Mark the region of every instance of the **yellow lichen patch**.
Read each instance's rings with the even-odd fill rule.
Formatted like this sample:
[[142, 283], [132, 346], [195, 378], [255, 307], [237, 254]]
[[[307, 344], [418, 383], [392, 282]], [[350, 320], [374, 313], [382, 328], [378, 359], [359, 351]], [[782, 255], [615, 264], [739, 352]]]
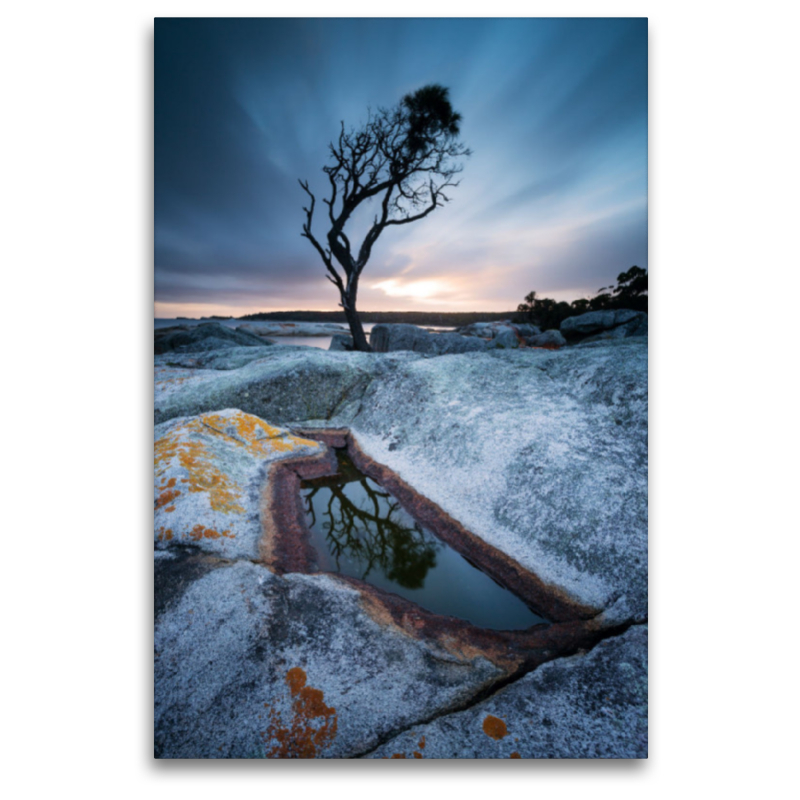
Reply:
[[199, 541], [203, 539], [236, 538], [235, 534], [231, 534], [229, 529], [219, 532], [213, 529], [207, 528], [197, 523], [188, 535], [193, 541]]
[[316, 442], [291, 435], [287, 432], [268, 424], [257, 417], [241, 412], [228, 416], [211, 413], [203, 415], [201, 419], [205, 426], [222, 435], [226, 435], [249, 449], [253, 455], [260, 456], [291, 451], [302, 446], [316, 446]]
[[483, 730], [486, 735], [496, 740], [500, 740], [506, 736], [508, 732], [505, 722], [501, 719], [492, 715], [487, 715], [483, 723]]
[[170, 541], [173, 537], [173, 533], [171, 528], [166, 529], [162, 526], [160, 526], [158, 534], [158, 541]]
[[239, 486], [221, 471], [214, 463], [205, 443], [201, 441], [186, 438], [186, 434], [203, 432], [200, 425], [195, 419], [191, 422], [163, 437], [155, 443], [155, 460], [156, 478], [161, 477], [164, 473], [176, 460], [188, 473], [187, 486], [189, 492], [207, 492], [211, 509], [225, 513], [244, 513], [244, 507], [237, 501], [243, 496]]
[[258, 418], [242, 412], [231, 414], [208, 413], [193, 419], [174, 429], [155, 443], [155, 462], [156, 478], [162, 478], [161, 488], [171, 491], [177, 481], [173, 476], [164, 484], [165, 473], [170, 467], [178, 465], [188, 472], [188, 478], [181, 477], [181, 483], [186, 483], [189, 492], [206, 492], [212, 509], [224, 513], [244, 513], [245, 509], [240, 502], [243, 496], [242, 488], [220, 469], [210, 448], [211, 441], [220, 440], [234, 447], [243, 447], [253, 458], [262, 459], [275, 454], [288, 453], [303, 447], [318, 447], [317, 443], [293, 435], [269, 425]]
[[290, 725], [284, 725], [280, 712], [269, 708], [270, 724], [264, 736], [266, 742], [277, 741], [265, 754], [270, 758], [316, 758], [318, 750], [333, 742], [337, 732], [338, 720], [335, 708], [327, 706], [324, 702], [324, 695], [322, 691], [306, 685], [307, 679], [305, 671], [298, 666], [288, 671], [285, 678], [292, 700], [292, 719]]

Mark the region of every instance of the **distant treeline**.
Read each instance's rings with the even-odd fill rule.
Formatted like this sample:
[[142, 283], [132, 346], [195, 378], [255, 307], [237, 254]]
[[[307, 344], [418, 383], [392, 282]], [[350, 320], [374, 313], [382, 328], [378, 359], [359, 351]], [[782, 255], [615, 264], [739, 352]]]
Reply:
[[617, 278], [617, 286], [602, 287], [594, 297], [578, 299], [569, 303], [556, 301], [550, 298], [539, 298], [534, 290], [525, 297], [525, 302], [519, 305], [513, 318], [514, 322], [535, 324], [545, 330], [559, 328], [561, 323], [567, 318], [593, 311], [625, 309], [648, 312], [648, 275], [647, 271], [634, 265], [628, 270], [619, 274]]
[[[430, 325], [448, 327], [458, 327], [481, 321], [490, 321], [511, 319], [517, 312], [511, 310], [503, 312], [432, 312], [428, 311], [380, 312], [360, 311], [359, 315], [363, 323], [406, 323], [421, 326]], [[279, 311], [255, 313], [243, 316], [238, 319], [250, 321], [287, 320], [302, 322], [325, 322], [346, 323], [345, 314], [340, 311]]]

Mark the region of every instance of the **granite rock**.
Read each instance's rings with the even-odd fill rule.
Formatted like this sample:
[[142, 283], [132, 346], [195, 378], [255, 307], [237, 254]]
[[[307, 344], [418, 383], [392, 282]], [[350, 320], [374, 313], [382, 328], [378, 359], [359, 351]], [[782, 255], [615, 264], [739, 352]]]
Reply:
[[639, 759], [648, 757], [648, 727], [647, 626], [633, 626], [621, 635], [603, 640], [589, 652], [546, 663], [472, 708], [440, 717], [429, 724], [414, 727], [370, 753], [368, 758], [515, 758], [548, 759], [552, 758], [587, 759], [592, 758]]

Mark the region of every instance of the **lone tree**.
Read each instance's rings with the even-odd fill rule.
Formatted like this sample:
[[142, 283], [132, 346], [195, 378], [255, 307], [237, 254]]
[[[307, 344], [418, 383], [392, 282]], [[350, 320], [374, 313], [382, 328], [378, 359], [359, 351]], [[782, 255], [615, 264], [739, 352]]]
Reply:
[[[370, 112], [363, 128], [346, 131], [343, 121], [338, 140], [329, 144], [332, 163], [322, 168], [330, 181], [330, 197], [322, 200], [328, 207], [327, 247], [322, 246], [311, 231], [316, 200], [306, 181], [299, 182], [310, 198], [302, 233], [313, 245], [325, 264], [328, 279], [337, 286], [356, 351], [371, 351], [356, 309], [359, 278], [370, 257], [374, 244], [385, 228], [420, 220], [450, 200], [444, 191], [459, 184], [452, 178], [464, 168], [459, 159], [471, 153], [458, 139], [461, 116], [453, 110], [445, 87], [433, 83], [405, 96], [395, 108]], [[360, 206], [374, 200], [379, 208], [357, 251], [352, 246], [345, 229], [353, 214]]]

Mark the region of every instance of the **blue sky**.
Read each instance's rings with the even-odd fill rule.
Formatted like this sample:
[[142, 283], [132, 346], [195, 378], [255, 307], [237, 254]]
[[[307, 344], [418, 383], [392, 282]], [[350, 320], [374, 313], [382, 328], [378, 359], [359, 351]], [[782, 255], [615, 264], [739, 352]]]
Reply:
[[[336, 309], [339, 298], [310, 242], [300, 237], [305, 197], [297, 181], [307, 178], [320, 201], [326, 190], [327, 143], [338, 134], [340, 121], [356, 126], [365, 120], [368, 106], [394, 106], [403, 95], [431, 82], [447, 85], [454, 108], [462, 114], [461, 138], [472, 151], [450, 203], [419, 222], [384, 231], [361, 278], [358, 307], [364, 310], [513, 310], [528, 291], [565, 300], [589, 296], [634, 264], [647, 268], [647, 19], [339, 19], [157, 19], [155, 27], [155, 295], [157, 316], [232, 314], [284, 309]], [[325, 234], [319, 217], [314, 231]]]

